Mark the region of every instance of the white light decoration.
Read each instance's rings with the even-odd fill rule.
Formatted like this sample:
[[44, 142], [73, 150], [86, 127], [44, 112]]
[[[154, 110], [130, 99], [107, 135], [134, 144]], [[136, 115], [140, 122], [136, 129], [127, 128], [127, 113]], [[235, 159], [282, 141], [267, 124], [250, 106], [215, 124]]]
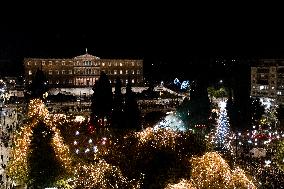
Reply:
[[85, 121], [85, 117], [81, 116], [76, 116], [74, 120], [76, 122], [81, 122]]
[[98, 151], [98, 150], [97, 146], [94, 146], [93, 149], [94, 153], [97, 153]]
[[75, 135], [79, 135], [79, 131], [77, 131], [76, 130]]
[[171, 129], [169, 130], [178, 131], [182, 131], [182, 132], [186, 131], [185, 125], [182, 120], [179, 119], [173, 111], [172, 113], [168, 113], [168, 115], [161, 121], [156, 125], [154, 126], [154, 130], [156, 130], [160, 128]]

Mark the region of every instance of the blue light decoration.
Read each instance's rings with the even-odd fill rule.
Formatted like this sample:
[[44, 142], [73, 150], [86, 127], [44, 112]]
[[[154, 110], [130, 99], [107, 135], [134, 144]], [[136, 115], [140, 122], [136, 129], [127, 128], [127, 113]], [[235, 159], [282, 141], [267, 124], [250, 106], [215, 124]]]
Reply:
[[175, 86], [176, 85], [180, 85], [181, 84], [178, 78], [175, 78], [174, 81]]
[[185, 81], [183, 81], [181, 85], [180, 89], [188, 89], [189, 87], [189, 81], [187, 80]]
[[181, 81], [177, 78], [174, 79], [174, 84], [178, 86], [181, 90], [185, 90], [189, 88], [190, 84], [191, 83], [187, 80], [180, 82]]

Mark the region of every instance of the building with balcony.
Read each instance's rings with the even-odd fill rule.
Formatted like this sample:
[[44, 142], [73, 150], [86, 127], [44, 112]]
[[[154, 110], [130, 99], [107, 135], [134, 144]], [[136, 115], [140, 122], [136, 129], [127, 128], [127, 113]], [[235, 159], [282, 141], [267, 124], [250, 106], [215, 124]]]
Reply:
[[254, 63], [251, 67], [251, 96], [256, 97], [261, 97], [273, 99], [278, 104], [284, 104], [284, 59], [261, 59], [254, 62]]
[[114, 86], [115, 79], [119, 76], [124, 86], [129, 82], [131, 82], [133, 86], [139, 86], [143, 84], [143, 60], [139, 59], [102, 59], [96, 56], [91, 55], [86, 52], [86, 54], [74, 57], [75, 58], [65, 58], [61, 59], [51, 58], [25, 58], [24, 63], [25, 77], [27, 84], [30, 84], [37, 70], [37, 69], [41, 69], [45, 74], [47, 81], [48, 85], [52, 88], [81, 88], [92, 87], [99, 78], [101, 71], [105, 72], [108, 76], [110, 83]]

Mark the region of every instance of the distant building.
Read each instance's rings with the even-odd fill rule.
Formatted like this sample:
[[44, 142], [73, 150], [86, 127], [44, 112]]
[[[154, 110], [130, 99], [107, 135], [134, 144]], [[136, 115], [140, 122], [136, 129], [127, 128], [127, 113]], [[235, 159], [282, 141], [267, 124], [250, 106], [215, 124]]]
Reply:
[[284, 104], [284, 59], [261, 59], [257, 61], [251, 67], [251, 96], [256, 97], [263, 97], [268, 98], [275, 99], [277, 104]]
[[[86, 52], [86, 54], [74, 57], [74, 58], [59, 59], [51, 58], [25, 58], [24, 61], [25, 76], [27, 83], [31, 83], [34, 76], [38, 68], [42, 70], [45, 74], [47, 78], [47, 82], [50, 87], [57, 88], [77, 88], [92, 87], [99, 78], [101, 71], [104, 71], [108, 76], [111, 84], [114, 84], [116, 78], [118, 75], [125, 86], [129, 82], [131, 82], [133, 86], [138, 86], [143, 83], [143, 60], [123, 59], [101, 59], [98, 57], [91, 55]], [[130, 81], [127, 80], [130, 78]]]

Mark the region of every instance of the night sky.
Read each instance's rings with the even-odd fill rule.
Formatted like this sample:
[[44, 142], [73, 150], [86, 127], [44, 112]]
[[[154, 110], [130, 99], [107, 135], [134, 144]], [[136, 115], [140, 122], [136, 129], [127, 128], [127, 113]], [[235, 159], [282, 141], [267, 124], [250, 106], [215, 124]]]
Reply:
[[[22, 70], [21, 65], [24, 57], [34, 57], [69, 58], [86, 53], [84, 48], [88, 48], [88, 52], [93, 55], [103, 58], [135, 58], [144, 59], [144, 65], [145, 73], [154, 74], [157, 69], [161, 79], [178, 76], [187, 77], [191, 74], [196, 72], [201, 67], [210, 65], [215, 59], [222, 58], [230, 59], [235, 58], [250, 58], [261, 57], [266, 58], [277, 57], [284, 58], [284, 36], [278, 26], [270, 22], [257, 17], [253, 18], [248, 18], [236, 19], [224, 14], [217, 17], [208, 16], [200, 17], [201, 13], [189, 15], [187, 12], [180, 11], [174, 14], [168, 14], [169, 8], [157, 16], [152, 16], [156, 10], [153, 7], [150, 16], [146, 17], [147, 10], [134, 10], [124, 13], [118, 11], [118, 14], [105, 18], [99, 14], [93, 15], [94, 11], [86, 15], [85, 13], [78, 18], [70, 14], [60, 17], [41, 21], [39, 25], [35, 19], [33, 23], [21, 25], [17, 28], [4, 27], [0, 32], [0, 63], [1, 73], [3, 73], [3, 67], [13, 74]], [[40, 11], [36, 11], [31, 17], [37, 16]], [[16, 23], [12, 22], [16, 26], [20, 21]], [[82, 13], [79, 11], [76, 16]], [[11, 70], [7, 64], [11, 65]]]

